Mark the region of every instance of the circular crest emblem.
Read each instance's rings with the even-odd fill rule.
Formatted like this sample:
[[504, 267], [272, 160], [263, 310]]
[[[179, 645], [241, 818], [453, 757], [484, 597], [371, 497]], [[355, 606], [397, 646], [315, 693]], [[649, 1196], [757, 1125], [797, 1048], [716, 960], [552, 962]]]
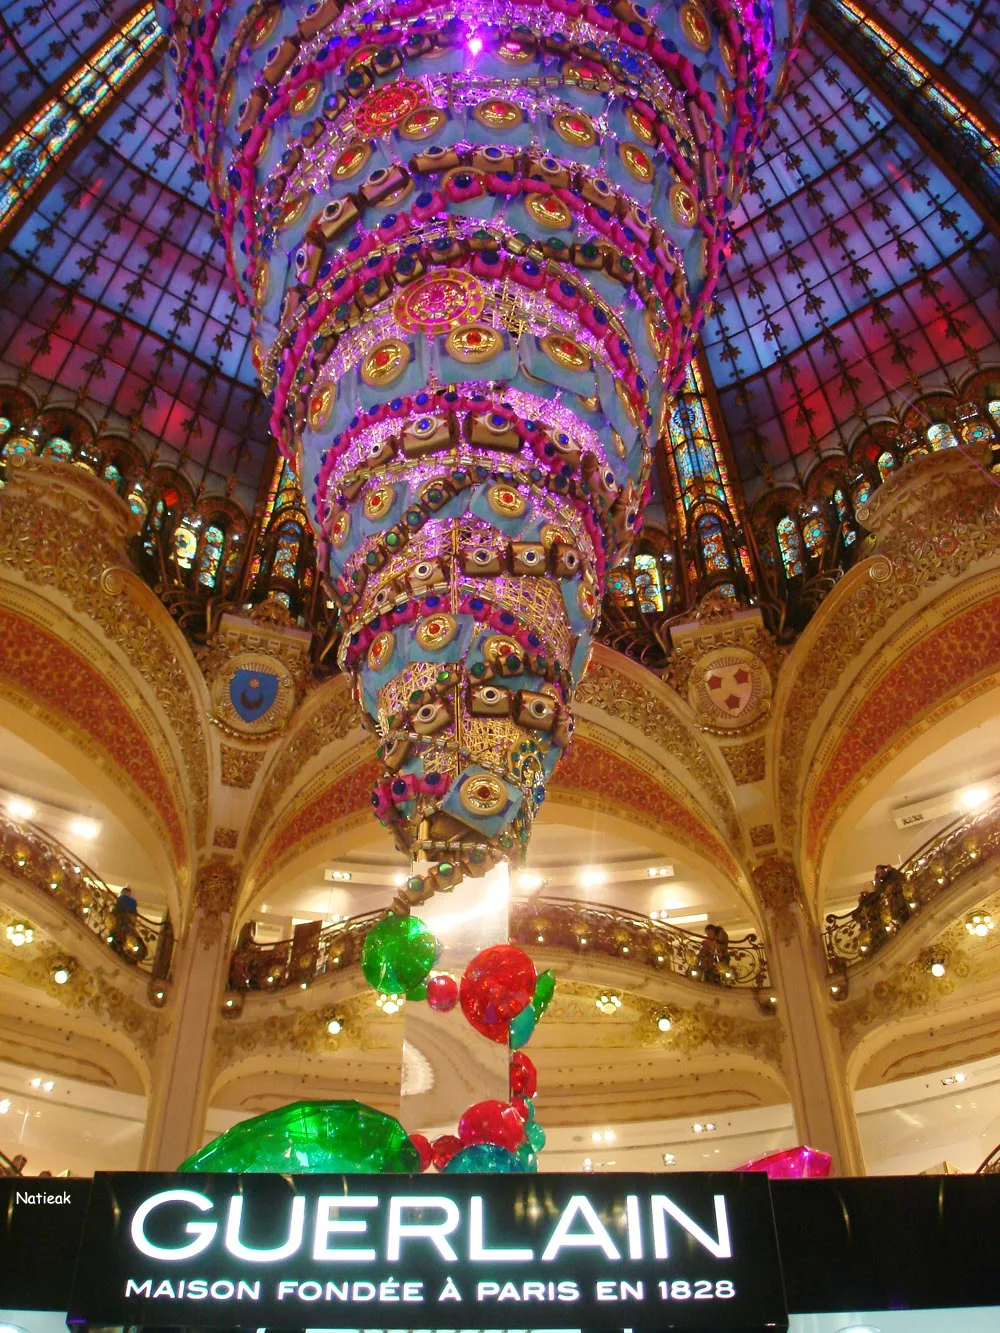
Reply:
[[403, 290], [394, 302], [394, 317], [400, 328], [411, 333], [421, 332], [426, 334], [447, 333], [456, 325], [472, 323], [479, 318], [485, 303], [485, 293], [481, 283], [474, 275], [459, 269], [445, 269], [431, 274]]
[[703, 725], [730, 730], [737, 730], [752, 726], [770, 710], [772, 686], [769, 674], [760, 659], [750, 650], [737, 647], [715, 649], [701, 658], [694, 664], [689, 683], [689, 702]]
[[278, 658], [245, 651], [233, 657], [214, 680], [212, 689], [215, 719], [227, 729], [240, 734], [262, 736], [273, 733], [283, 727], [294, 705], [295, 695], [293, 680], [285, 665]]

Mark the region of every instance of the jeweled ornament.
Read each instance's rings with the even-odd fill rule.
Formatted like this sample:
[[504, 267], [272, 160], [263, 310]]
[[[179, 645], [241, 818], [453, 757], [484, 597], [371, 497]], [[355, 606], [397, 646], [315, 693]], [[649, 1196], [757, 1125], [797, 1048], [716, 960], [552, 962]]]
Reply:
[[483, 951], [472, 960], [466, 969], [460, 984], [460, 1004], [468, 1022], [485, 1036], [498, 1043], [507, 1043], [511, 1021], [529, 1006], [535, 988], [536, 974], [531, 960], [523, 950], [514, 945], [498, 945]]
[[415, 916], [388, 915], [374, 925], [366, 936], [362, 951], [361, 965], [363, 975], [370, 986], [384, 994], [405, 994], [426, 980], [437, 959], [439, 951], [437, 940], [424, 924]]

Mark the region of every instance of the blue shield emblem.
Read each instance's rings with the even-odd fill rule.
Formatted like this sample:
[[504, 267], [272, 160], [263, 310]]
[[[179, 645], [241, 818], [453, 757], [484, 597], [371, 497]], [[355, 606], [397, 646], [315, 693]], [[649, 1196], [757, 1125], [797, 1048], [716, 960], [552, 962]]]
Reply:
[[238, 715], [246, 724], [258, 721], [270, 710], [276, 699], [280, 681], [276, 674], [241, 667], [233, 673], [229, 686], [230, 702]]

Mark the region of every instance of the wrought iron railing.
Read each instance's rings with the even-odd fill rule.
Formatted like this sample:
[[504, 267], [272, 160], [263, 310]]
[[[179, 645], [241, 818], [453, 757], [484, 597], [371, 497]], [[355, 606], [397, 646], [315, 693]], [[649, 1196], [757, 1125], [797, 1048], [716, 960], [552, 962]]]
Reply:
[[834, 972], [864, 961], [880, 950], [913, 918], [930, 903], [950, 889], [958, 879], [981, 867], [1000, 852], [1000, 800], [999, 796], [978, 809], [961, 816], [927, 842], [892, 874], [881, 887], [862, 894], [856, 907], [847, 912], [827, 915], [824, 935], [828, 965]]
[[156, 981], [169, 978], [174, 936], [169, 916], [156, 922], [122, 907], [117, 893], [109, 887], [72, 852], [39, 827], [26, 821], [16, 821], [0, 811], [0, 872], [44, 894], [96, 936], [124, 962], [142, 971]]
[[[517, 900], [511, 907], [510, 933], [512, 941], [530, 949], [534, 945], [612, 957], [659, 971], [668, 971], [700, 983], [758, 990], [769, 986], [768, 964], [761, 941], [752, 933], [719, 946], [692, 932], [609, 906], [583, 903], [568, 899]], [[383, 913], [373, 912], [322, 928], [317, 932], [302, 931], [295, 937], [268, 944], [247, 943], [233, 951], [228, 990], [275, 992], [288, 987], [308, 987], [314, 980], [358, 963], [365, 935]]]

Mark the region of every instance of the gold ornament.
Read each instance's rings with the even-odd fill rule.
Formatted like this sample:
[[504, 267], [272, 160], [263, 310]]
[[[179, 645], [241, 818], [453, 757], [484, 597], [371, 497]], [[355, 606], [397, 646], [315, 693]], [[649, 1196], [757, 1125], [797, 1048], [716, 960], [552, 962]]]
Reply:
[[459, 798], [463, 807], [471, 813], [481, 816], [491, 816], [499, 813], [507, 806], [508, 798], [506, 787], [500, 780], [489, 775], [481, 774], [467, 778], [461, 785], [459, 792]]
[[475, 324], [453, 329], [447, 337], [445, 347], [449, 355], [455, 359], [464, 363], [476, 364], [490, 360], [498, 353], [502, 346], [502, 338], [498, 331], [486, 325]]
[[408, 345], [397, 339], [387, 339], [375, 346], [362, 362], [360, 373], [363, 381], [373, 387], [381, 387], [393, 382], [402, 375], [411, 358], [411, 353]]

